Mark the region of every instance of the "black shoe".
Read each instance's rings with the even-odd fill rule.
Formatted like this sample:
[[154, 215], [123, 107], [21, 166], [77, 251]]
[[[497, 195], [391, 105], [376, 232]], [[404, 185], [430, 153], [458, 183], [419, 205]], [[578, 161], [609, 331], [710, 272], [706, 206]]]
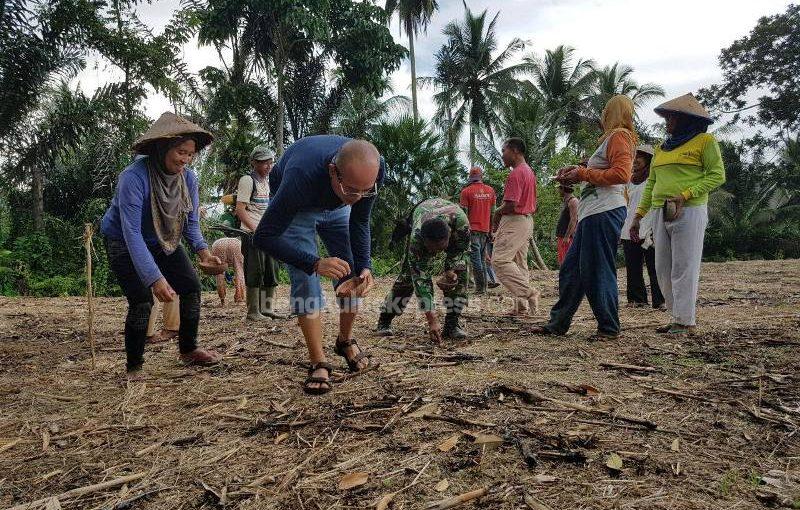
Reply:
[[446, 315], [445, 320], [445, 324], [442, 333], [442, 337], [457, 340], [465, 339], [467, 335], [466, 331], [460, 327], [458, 320], [459, 316], [455, 315]]
[[377, 336], [392, 336], [393, 332], [391, 328], [391, 322], [395, 315], [384, 313], [380, 313], [379, 319], [376, 330]]
[[499, 283], [495, 282], [490, 282], [487, 284], [488, 288], [489, 288], [493, 289], [499, 287], [500, 285]]

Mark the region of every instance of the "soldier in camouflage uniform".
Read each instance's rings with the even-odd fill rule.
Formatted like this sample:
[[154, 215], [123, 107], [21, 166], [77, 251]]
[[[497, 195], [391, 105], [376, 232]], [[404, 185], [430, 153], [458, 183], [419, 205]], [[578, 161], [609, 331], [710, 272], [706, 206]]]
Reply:
[[[402, 314], [412, 294], [416, 295], [421, 309], [425, 314], [428, 322], [431, 339], [438, 343], [442, 337], [458, 339], [465, 338], [466, 334], [459, 324], [459, 318], [467, 302], [467, 268], [469, 259], [470, 229], [468, 218], [460, 206], [444, 199], [434, 198], [422, 202], [416, 206], [412, 213], [411, 230], [400, 274], [382, 305], [377, 330], [380, 336], [391, 336], [391, 322], [396, 315]], [[435, 309], [432, 275], [434, 258], [441, 251], [445, 252], [444, 274], [436, 283], [443, 290], [446, 312], [444, 330], [440, 326]]]

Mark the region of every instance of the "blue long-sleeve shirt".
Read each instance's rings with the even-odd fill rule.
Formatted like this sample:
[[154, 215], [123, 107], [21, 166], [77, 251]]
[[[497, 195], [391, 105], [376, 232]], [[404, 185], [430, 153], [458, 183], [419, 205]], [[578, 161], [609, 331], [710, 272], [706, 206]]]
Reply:
[[[331, 135], [303, 137], [288, 148], [270, 173], [270, 189], [274, 191], [270, 203], [255, 232], [253, 241], [255, 245], [277, 259], [290, 264], [310, 274], [314, 273], [314, 266], [319, 259], [317, 254], [302, 250], [281, 237], [291, 223], [296, 214], [302, 211], [317, 209], [330, 210], [345, 206], [332, 189], [328, 166], [337, 152], [350, 138]], [[371, 252], [370, 215], [376, 196], [361, 199], [352, 206], [349, 224], [349, 238], [354, 260], [353, 274], [358, 275], [364, 269], [371, 268]], [[385, 163], [381, 157], [377, 184], [382, 184], [385, 174]]]
[[[159, 244], [154, 229], [150, 201], [150, 185], [145, 156], [140, 156], [120, 174], [116, 191], [111, 203], [102, 220], [101, 231], [107, 238], [123, 241], [127, 246], [135, 269], [142, 283], [148, 287], [163, 277], [148, 247], [155, 247]], [[200, 230], [199, 219], [199, 192], [197, 179], [193, 171], [187, 168], [185, 172], [193, 208], [189, 214], [183, 228], [183, 237], [195, 253], [208, 247]]]

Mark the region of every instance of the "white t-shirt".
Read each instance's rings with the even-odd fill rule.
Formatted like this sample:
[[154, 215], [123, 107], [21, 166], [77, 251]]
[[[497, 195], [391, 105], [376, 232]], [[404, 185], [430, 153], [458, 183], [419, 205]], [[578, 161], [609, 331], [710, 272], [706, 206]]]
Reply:
[[[586, 183], [581, 192], [578, 210], [578, 220], [579, 222], [588, 216], [601, 213], [615, 209], [626, 205], [624, 194], [624, 185], [618, 184], [602, 186]], [[607, 157], [608, 144], [611, 137], [607, 137], [601, 144], [587, 162], [587, 167], [595, 169], [606, 169], [610, 168], [610, 163]]]
[[[253, 224], [257, 226], [268, 206], [269, 202], [269, 185], [268, 178], [260, 179], [256, 177], [251, 173], [241, 177], [238, 183], [237, 192], [237, 202], [241, 202], [246, 204], [246, 211]], [[251, 231], [242, 223], [241, 228], [246, 231]], [[254, 194], [253, 189], [254, 181], [256, 189]]]
[[[625, 190], [627, 197], [627, 216], [622, 228], [621, 239], [626, 240], [630, 240], [630, 227], [636, 212], [637, 208], [642, 196], [647, 180], [639, 184], [629, 183], [625, 185]], [[652, 212], [650, 212], [640, 221], [640, 239], [647, 239], [652, 233]]]

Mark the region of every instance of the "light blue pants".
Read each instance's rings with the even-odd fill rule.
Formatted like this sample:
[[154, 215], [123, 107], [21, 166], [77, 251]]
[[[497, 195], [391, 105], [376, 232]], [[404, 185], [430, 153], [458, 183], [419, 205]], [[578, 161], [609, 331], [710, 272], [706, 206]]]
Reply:
[[[317, 236], [322, 240], [330, 257], [337, 257], [347, 262], [352, 270], [354, 264], [349, 234], [350, 205], [332, 210], [324, 210], [320, 209], [304, 211], [297, 214], [282, 235], [299, 249], [313, 253], [318, 253]], [[322, 291], [319, 274], [310, 274], [287, 263], [291, 281], [290, 306], [294, 314], [305, 315], [320, 311], [325, 305], [325, 299]], [[340, 308], [347, 312], [356, 310], [360, 300], [352, 300], [348, 298], [340, 298], [336, 300]], [[334, 280], [334, 290], [339, 281]]]

